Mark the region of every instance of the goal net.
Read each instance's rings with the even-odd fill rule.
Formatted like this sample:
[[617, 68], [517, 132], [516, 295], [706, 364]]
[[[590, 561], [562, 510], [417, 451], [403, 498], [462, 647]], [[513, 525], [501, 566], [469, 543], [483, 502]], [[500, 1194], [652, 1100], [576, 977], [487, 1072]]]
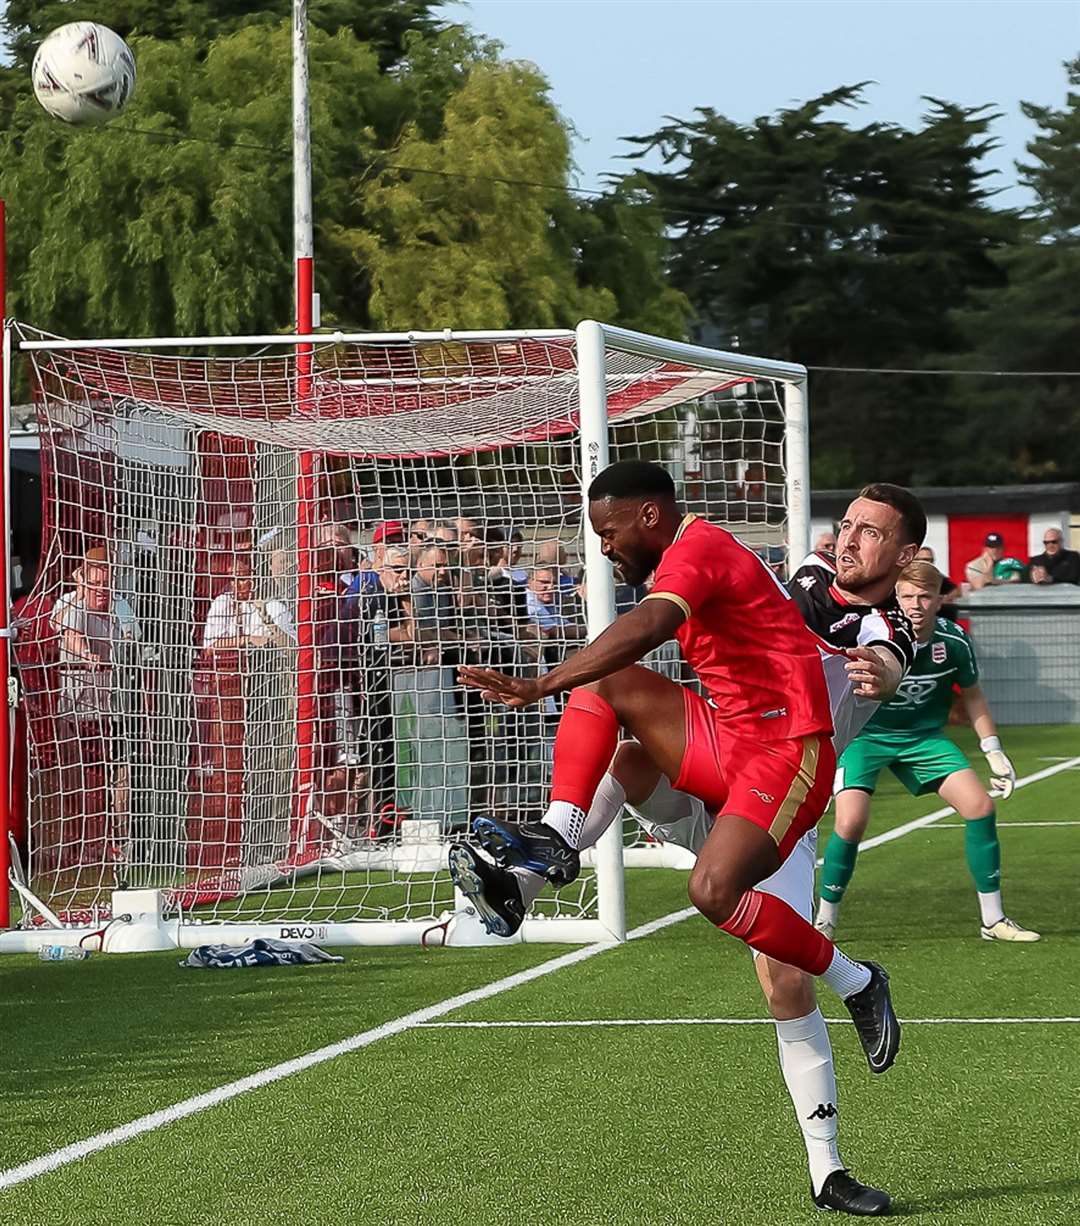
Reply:
[[[488, 705], [456, 684], [456, 667], [473, 662], [528, 676], [553, 666], [644, 594], [618, 586], [583, 518], [583, 488], [606, 463], [636, 456], [669, 468], [687, 508], [726, 525], [775, 560], [787, 539], [806, 545], [803, 370], [585, 324], [575, 332], [320, 337], [306, 346], [291, 338], [70, 342], [19, 325], [17, 346], [29, 361], [39, 415], [45, 530], [35, 589], [13, 609], [28, 770], [23, 926], [100, 927], [112, 917], [114, 890], [155, 890], [178, 945], [262, 935], [348, 943], [467, 939], [466, 914], [445, 870], [447, 845], [479, 814], [532, 819], [544, 812], [559, 702], [517, 712]], [[523, 929], [524, 940], [588, 940], [622, 935], [622, 846], [631, 860], [638, 836], [614, 829], [577, 883], [540, 899]], [[654, 665], [692, 685], [674, 644], [665, 645]]]

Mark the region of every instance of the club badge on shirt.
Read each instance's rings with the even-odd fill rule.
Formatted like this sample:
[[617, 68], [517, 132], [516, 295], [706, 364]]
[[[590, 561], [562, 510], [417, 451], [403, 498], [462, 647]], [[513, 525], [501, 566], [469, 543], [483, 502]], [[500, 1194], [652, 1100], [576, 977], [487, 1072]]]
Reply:
[[933, 642], [931, 656], [933, 663], [937, 665], [944, 664], [947, 658], [947, 648], [945, 643], [939, 642]]

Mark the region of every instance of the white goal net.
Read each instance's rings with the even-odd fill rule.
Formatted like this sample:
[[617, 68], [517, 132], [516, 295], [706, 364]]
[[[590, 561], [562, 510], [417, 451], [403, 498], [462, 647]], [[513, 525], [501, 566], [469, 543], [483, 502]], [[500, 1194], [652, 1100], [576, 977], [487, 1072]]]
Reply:
[[[329, 943], [443, 940], [462, 910], [445, 870], [446, 847], [480, 814], [534, 819], [544, 810], [559, 703], [517, 712], [487, 705], [455, 683], [455, 668], [468, 661], [523, 674], [551, 667], [644, 593], [614, 584], [583, 519], [582, 489], [608, 461], [636, 457], [667, 466], [688, 509], [728, 526], [776, 561], [791, 529], [795, 549], [805, 546], [805, 415], [800, 368], [678, 345], [588, 324], [566, 333], [321, 337], [308, 348], [287, 337], [195, 341], [70, 342], [19, 326], [39, 411], [45, 531], [37, 585], [13, 610], [28, 770], [23, 929], [100, 927], [112, 917], [114, 890], [156, 890], [178, 944], [256, 935], [316, 937]], [[571, 888], [540, 898], [523, 939], [583, 940], [622, 935], [622, 846], [615, 830], [608, 848]], [[655, 665], [692, 684], [671, 643]]]

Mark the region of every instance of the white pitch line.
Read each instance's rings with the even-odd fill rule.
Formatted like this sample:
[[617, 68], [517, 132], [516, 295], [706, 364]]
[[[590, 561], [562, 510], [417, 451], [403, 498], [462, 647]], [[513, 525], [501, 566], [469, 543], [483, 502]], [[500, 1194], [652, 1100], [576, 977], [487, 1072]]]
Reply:
[[[502, 979], [415, 1011], [371, 1029], [186, 1100], [0, 1172], [0, 1190], [22, 1183], [101, 1151], [216, 1106], [244, 1094], [421, 1025], [447, 1013], [490, 998], [620, 946], [615, 943], [600, 943], [583, 947]], [[862, 851], [896, 839], [954, 811], [948, 807], [908, 823], [863, 842]], [[696, 908], [687, 907], [640, 926], [627, 934], [628, 941], [642, 938], [697, 914]], [[1080, 763], [1079, 756], [1017, 781], [1017, 788], [1038, 781]]]
[[[477, 988], [415, 1011], [383, 1024], [202, 1094], [190, 1098], [9, 1169], [0, 1171], [0, 1189], [10, 1187], [213, 1107], [237, 1097], [403, 1032], [454, 1010], [475, 1004], [620, 946], [614, 942], [603, 942], [580, 948]], [[645, 924], [627, 933], [628, 941], [645, 937], [698, 912], [690, 906]]]
[[[1080, 820], [1061, 820], [1059, 821], [999, 821], [996, 825], [999, 832], [1005, 829], [1016, 828], [1074, 827], [1080, 825]], [[947, 823], [941, 822], [927, 828], [935, 830], [942, 830], [963, 829], [967, 823]]]
[[[949, 805], [931, 813], [903, 824], [865, 841], [861, 844], [860, 853], [869, 849], [900, 838], [913, 831], [931, 825], [941, 818], [954, 813], [955, 809]], [[1080, 755], [1065, 760], [1016, 781], [1015, 788], [1024, 787], [1080, 765]], [[819, 858], [816, 865], [820, 867], [824, 862], [823, 858]]]
[[[711, 1026], [775, 1026], [772, 1018], [625, 1018], [619, 1019], [528, 1020], [514, 1021], [452, 1021], [419, 1023], [415, 1029], [546, 1029], [612, 1027]], [[1034, 1024], [1080, 1024], [1080, 1017], [974, 1017], [970, 1018], [900, 1018], [902, 1025], [1011, 1025]], [[852, 1020], [848, 1018], [825, 1018], [828, 1025], [852, 1025]]]

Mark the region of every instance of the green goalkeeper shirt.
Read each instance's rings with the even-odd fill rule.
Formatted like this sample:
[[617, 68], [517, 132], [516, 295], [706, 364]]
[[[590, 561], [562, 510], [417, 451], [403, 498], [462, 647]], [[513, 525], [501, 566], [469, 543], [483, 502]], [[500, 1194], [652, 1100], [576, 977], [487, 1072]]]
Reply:
[[921, 734], [940, 731], [947, 721], [952, 703], [954, 684], [966, 689], [978, 683], [978, 669], [970, 638], [958, 625], [939, 617], [932, 637], [926, 644], [918, 644], [914, 664], [901, 682], [895, 697], [881, 706], [866, 726], [867, 735], [882, 732], [903, 732]]

